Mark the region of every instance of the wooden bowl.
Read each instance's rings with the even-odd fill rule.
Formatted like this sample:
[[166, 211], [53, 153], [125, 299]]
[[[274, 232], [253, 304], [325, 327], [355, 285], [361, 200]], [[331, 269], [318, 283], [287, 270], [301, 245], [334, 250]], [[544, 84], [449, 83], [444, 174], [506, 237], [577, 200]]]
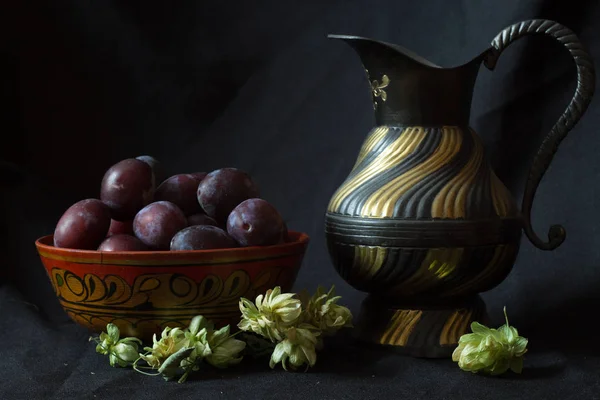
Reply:
[[166, 327], [187, 326], [193, 317], [200, 314], [213, 321], [218, 326], [230, 324], [233, 330], [240, 320], [239, 302], [240, 296], [252, 299], [271, 288], [280, 285], [283, 291], [290, 291], [300, 268], [309, 240], [306, 234], [298, 232], [289, 232], [290, 242], [272, 246], [190, 251], [107, 252], [54, 248], [52, 235], [45, 236], [34, 242], [61, 305], [70, 318], [79, 324], [99, 333], [111, 322], [118, 326], [123, 336], [134, 336], [150, 342], [154, 333], [159, 333]]

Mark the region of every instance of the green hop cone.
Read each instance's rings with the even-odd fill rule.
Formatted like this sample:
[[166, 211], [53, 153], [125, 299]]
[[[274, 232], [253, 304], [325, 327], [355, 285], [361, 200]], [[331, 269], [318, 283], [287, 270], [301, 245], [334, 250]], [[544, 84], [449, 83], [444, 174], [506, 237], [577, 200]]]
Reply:
[[211, 349], [208, 340], [208, 334], [214, 330], [214, 324], [202, 316], [197, 316], [192, 319], [188, 328], [184, 333], [187, 343], [184, 345], [195, 348], [186, 359], [182, 363], [182, 368], [194, 364], [194, 370], [200, 369], [199, 368], [197, 361], [203, 358], [211, 353]]
[[258, 295], [254, 303], [245, 298], [241, 298], [239, 304], [240, 310], [242, 314], [242, 318], [238, 326], [241, 330], [254, 332], [270, 340], [275, 343], [284, 339], [286, 330], [297, 322], [302, 312], [302, 305], [300, 300], [293, 298], [295, 293], [281, 293], [281, 288], [279, 286], [268, 290], [265, 295]]
[[185, 335], [184, 331], [179, 328], [174, 328], [166, 327], [161, 334], [161, 339], [157, 341], [156, 334], [153, 337], [153, 347], [145, 347], [144, 350], [150, 353], [148, 354], [141, 354], [140, 358], [147, 362], [152, 368], [159, 369], [168, 358], [183, 349], [188, 347], [189, 342]]
[[[96, 347], [96, 352], [103, 355], [109, 355], [112, 347], [118, 343], [120, 335], [120, 330], [115, 324], [108, 323], [106, 332], [102, 332], [99, 336], [99, 341]], [[90, 337], [90, 341], [95, 338]]]
[[90, 340], [96, 340], [97, 344], [96, 348], [96, 352], [103, 355], [108, 355], [110, 365], [114, 367], [125, 367], [132, 364], [138, 357], [138, 344], [141, 345], [142, 343], [139, 339], [130, 337], [120, 339], [120, 329], [115, 325], [109, 322], [106, 332], [101, 332], [99, 338], [90, 337]]
[[332, 336], [340, 329], [344, 327], [352, 327], [352, 314], [348, 308], [337, 304], [342, 296], [335, 296], [335, 288], [333, 285], [327, 293], [320, 285], [315, 294], [309, 299], [304, 301], [305, 305], [305, 322], [310, 323], [322, 331], [323, 336]]
[[277, 344], [272, 354], [269, 365], [272, 369], [280, 362], [285, 371], [294, 370], [306, 364], [306, 368], [314, 366], [316, 362], [316, 347], [320, 331], [310, 324], [301, 323], [298, 327], [291, 327], [285, 332], [286, 338]]
[[472, 333], [461, 336], [458, 346], [452, 354], [452, 360], [463, 370], [475, 373], [480, 372], [491, 375], [499, 375], [504, 373], [509, 369], [516, 373], [521, 373], [523, 365], [523, 356], [527, 351], [528, 340], [518, 335], [517, 329], [509, 325], [505, 307], [504, 309], [506, 324], [497, 329], [489, 328], [477, 322], [471, 324]]
[[239, 354], [246, 348], [246, 342], [233, 338], [230, 334], [230, 326], [228, 325], [219, 330], [212, 332], [208, 335], [208, 344], [212, 352], [205, 357], [206, 362], [218, 368], [225, 368], [231, 365], [239, 364], [243, 357]]
[[111, 366], [125, 367], [132, 364], [139, 356], [138, 349], [138, 345], [134, 340], [132, 339], [124, 339], [114, 346], [112, 348], [109, 357], [109, 361]]

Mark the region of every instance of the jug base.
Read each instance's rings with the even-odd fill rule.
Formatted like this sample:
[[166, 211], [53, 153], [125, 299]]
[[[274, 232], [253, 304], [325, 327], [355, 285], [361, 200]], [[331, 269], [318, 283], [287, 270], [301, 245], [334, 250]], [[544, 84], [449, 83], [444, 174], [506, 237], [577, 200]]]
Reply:
[[441, 299], [438, 304], [400, 303], [392, 303], [388, 300], [382, 300], [370, 295], [363, 301], [356, 325], [355, 336], [359, 341], [386, 348], [408, 356], [424, 358], [449, 358], [458, 344], [458, 340], [463, 334], [470, 333], [470, 325], [474, 320], [484, 324], [488, 323], [485, 303], [479, 295], [461, 299]]

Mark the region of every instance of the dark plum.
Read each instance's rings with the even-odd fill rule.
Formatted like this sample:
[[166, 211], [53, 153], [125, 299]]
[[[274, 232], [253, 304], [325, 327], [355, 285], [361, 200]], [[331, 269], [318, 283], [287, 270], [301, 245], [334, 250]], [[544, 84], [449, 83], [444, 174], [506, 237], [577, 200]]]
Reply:
[[227, 233], [242, 246], [261, 246], [278, 244], [284, 241], [284, 237], [286, 230], [285, 224], [281, 216], [274, 206], [262, 199], [257, 198], [253, 198], [241, 202], [238, 206], [233, 209], [228, 218], [227, 225]]
[[164, 181], [164, 172], [161, 164], [158, 160], [151, 156], [147, 155], [142, 155], [135, 158], [146, 163], [151, 167], [154, 175], [155, 181], [155, 187], [160, 182]]
[[178, 174], [170, 177], [160, 184], [156, 190], [154, 197], [154, 201], [170, 201], [176, 205], [187, 215], [199, 213], [202, 211], [197, 199], [197, 190], [200, 182], [201, 181], [191, 174]]
[[134, 219], [133, 226], [135, 236], [139, 239], [146, 245], [151, 248], [159, 250], [168, 250], [170, 245], [171, 240], [175, 234], [187, 226], [187, 220], [183, 212], [173, 203], [166, 201], [158, 201], [148, 205], [138, 212]]
[[54, 246], [64, 248], [92, 250], [96, 249], [106, 236], [111, 222], [110, 210], [103, 202], [97, 199], [86, 199], [78, 202], [69, 207], [60, 218], [56, 226], [54, 233]]
[[148, 246], [147, 246], [137, 238], [134, 236], [126, 234], [116, 234], [105, 239], [100, 245], [97, 250], [100, 251], [110, 252], [115, 251], [141, 251], [148, 250]]
[[103, 178], [101, 186], [101, 193], [100, 198], [111, 210], [112, 219], [123, 221], [131, 219], [135, 216], [138, 211], [152, 201], [154, 193], [154, 181], [152, 168], [146, 162], [131, 158], [120, 161], [108, 169]]
[[237, 247], [237, 243], [223, 230], [217, 227], [208, 225], [198, 225], [185, 228], [176, 234], [171, 241], [170, 248], [172, 251], [185, 250], [200, 250], [226, 248], [230, 248]]
[[111, 221], [107, 236], [108, 237], [119, 234], [124, 234], [133, 235], [133, 220], [122, 221], [118, 221], [113, 219]]
[[207, 175], [207, 173], [205, 172], [196, 172], [194, 173], [189, 174], [193, 176], [199, 181], [199, 182], [203, 180]]
[[197, 213], [199, 214], [194, 214], [187, 217], [188, 225], [188, 226], [201, 225], [208, 225], [215, 226], [219, 227], [218, 223], [212, 218], [202, 213]]
[[235, 168], [223, 168], [211, 172], [202, 180], [198, 187], [197, 194], [198, 202], [207, 215], [215, 219], [217, 223], [225, 225], [230, 212], [239, 204], [243, 201], [250, 198], [256, 198], [260, 196], [259, 190], [257, 186], [246, 172]]

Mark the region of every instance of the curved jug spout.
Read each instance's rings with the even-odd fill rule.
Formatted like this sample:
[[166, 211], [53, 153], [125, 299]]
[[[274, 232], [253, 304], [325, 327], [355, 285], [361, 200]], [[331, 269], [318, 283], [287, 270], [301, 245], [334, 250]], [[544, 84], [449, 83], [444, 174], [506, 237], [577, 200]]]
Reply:
[[356, 51], [366, 71], [372, 93], [377, 125], [430, 126], [452, 125], [468, 126], [473, 91], [478, 72], [487, 50], [465, 64], [451, 68], [443, 68], [400, 46], [364, 37], [330, 34], [329, 38], [343, 40]]

